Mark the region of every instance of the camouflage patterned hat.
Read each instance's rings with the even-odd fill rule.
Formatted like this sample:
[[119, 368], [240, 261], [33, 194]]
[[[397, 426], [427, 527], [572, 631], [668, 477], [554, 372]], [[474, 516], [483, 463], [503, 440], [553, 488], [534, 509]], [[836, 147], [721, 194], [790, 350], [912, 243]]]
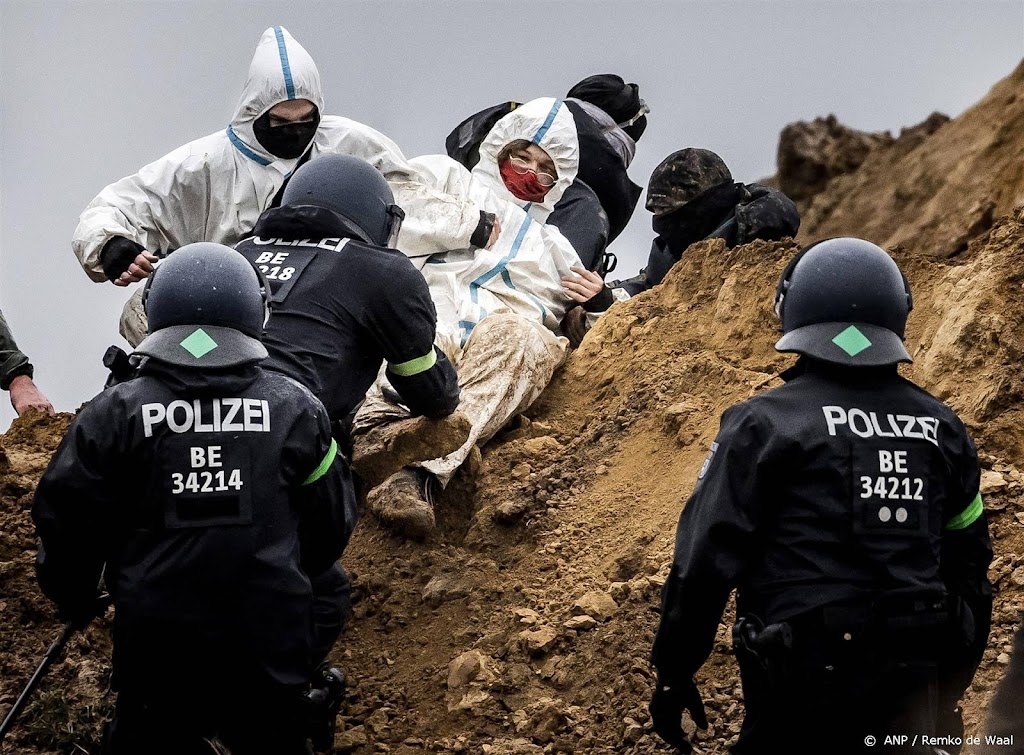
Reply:
[[686, 148], [671, 154], [656, 167], [649, 181], [646, 203], [647, 210], [657, 215], [663, 215], [679, 208], [708, 189], [723, 183], [732, 181], [732, 175], [723, 160], [716, 154], [708, 150], [693, 148]]

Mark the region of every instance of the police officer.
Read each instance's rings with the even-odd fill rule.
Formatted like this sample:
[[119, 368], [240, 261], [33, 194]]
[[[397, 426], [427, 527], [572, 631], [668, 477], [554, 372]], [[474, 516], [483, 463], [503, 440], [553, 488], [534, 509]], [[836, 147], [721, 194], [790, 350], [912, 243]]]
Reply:
[[333, 421], [345, 420], [362, 400], [385, 361], [388, 380], [413, 413], [439, 419], [455, 411], [459, 395], [455, 370], [442, 351], [434, 346], [436, 315], [425, 280], [407, 257], [394, 248], [404, 216], [383, 176], [366, 161], [347, 155], [327, 155], [316, 158], [298, 169], [285, 188], [280, 207], [264, 212], [255, 225], [254, 236], [237, 244], [236, 249], [261, 269], [270, 284], [272, 313], [263, 339], [270, 356], [268, 366], [303, 382], [323, 402]]
[[261, 368], [267, 353], [260, 340], [267, 298], [256, 270], [239, 254], [219, 244], [201, 243], [184, 246], [157, 267], [149, 282], [144, 303], [152, 332], [137, 348], [138, 375], [101, 393], [77, 416], [38, 485], [32, 512], [41, 540], [38, 561], [39, 582], [65, 619], [84, 627], [99, 610], [96, 595], [100, 574], [115, 603], [113, 685], [119, 691], [115, 716], [106, 736], [105, 751], [114, 755], [211, 753], [211, 742], [220, 742], [235, 755], [308, 753], [307, 699], [314, 659], [310, 575], [323, 573], [342, 553], [355, 521], [355, 506], [324, 407], [307, 389], [285, 376]]
[[685, 753], [691, 748], [679, 725], [685, 708], [706, 727], [702, 699], [692, 677], [708, 657], [730, 590], [737, 588], [737, 622], [733, 635], [747, 713], [732, 753], [807, 752], [922, 752], [920, 736], [963, 733], [956, 706], [980, 662], [991, 620], [991, 588], [986, 575], [992, 553], [979, 490], [980, 474], [976, 450], [961, 421], [948, 407], [898, 374], [897, 364], [912, 361], [902, 342], [911, 299], [907, 282], [892, 259], [879, 247], [857, 238], [834, 238], [809, 246], [789, 264], [777, 289], [776, 304], [784, 335], [775, 348], [802, 355], [783, 385], [729, 408], [678, 523], [673, 565], [664, 589], [662, 612], [651, 658], [659, 676], [650, 707], [655, 732]]
[[[324, 404], [346, 451], [351, 417], [386, 361], [386, 378], [413, 413], [437, 419], [451, 414], [458, 404], [459, 392], [455, 368], [434, 344], [436, 315], [426, 282], [406, 256], [394, 248], [404, 218], [384, 177], [366, 161], [346, 155], [322, 155], [299, 168], [286, 186], [280, 207], [266, 211], [256, 223], [255, 235], [235, 247], [264, 273], [271, 287], [273, 313], [263, 338], [270, 356], [266, 367], [282, 372], [308, 387]], [[350, 584], [341, 566], [335, 565], [314, 580], [318, 654], [324, 658], [342, 631], [349, 608]], [[430, 424], [417, 424], [411, 431], [431, 432]]]

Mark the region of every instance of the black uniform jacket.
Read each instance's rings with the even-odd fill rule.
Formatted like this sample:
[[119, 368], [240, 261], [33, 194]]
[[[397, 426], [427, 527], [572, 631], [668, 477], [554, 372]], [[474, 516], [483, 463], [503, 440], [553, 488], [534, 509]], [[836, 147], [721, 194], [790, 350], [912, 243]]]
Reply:
[[653, 226], [656, 233], [645, 268], [635, 277], [609, 284], [624, 289], [633, 296], [658, 284], [691, 244], [709, 238], [722, 238], [728, 248], [748, 243], [756, 239], [776, 240], [797, 235], [800, 223], [799, 213], [794, 203], [779, 190], [758, 184], [746, 184], [729, 182], [710, 189], [675, 211], [653, 219]]
[[788, 620], [823, 606], [878, 597], [899, 590], [944, 591], [964, 598], [975, 612], [983, 650], [991, 611], [987, 570], [992, 554], [979, 488], [979, 465], [974, 445], [958, 417], [941, 402], [898, 375], [894, 367], [861, 370], [841, 369], [804, 359], [805, 371], [788, 383], [729, 408], [678, 523], [673, 565], [664, 590], [662, 616], [652, 656], [661, 676], [674, 679], [690, 678], [707, 658], [730, 590], [737, 587], [737, 614], [753, 614], [767, 624]]
[[309, 680], [312, 633], [312, 600], [309, 576], [322, 573], [340, 557], [355, 523], [356, 509], [343, 459], [338, 453], [325, 409], [309, 391], [288, 377], [252, 365], [225, 371], [180, 370], [149, 359], [137, 377], [99, 394], [77, 416], [37, 486], [32, 512], [41, 540], [37, 570], [43, 591], [68, 614], [93, 600], [105, 564], [105, 583], [114, 600], [114, 666], [118, 686], [159, 683], [160, 676], [195, 674], [196, 683], [211, 670], [194, 668], [200, 656], [228, 664], [235, 659], [251, 672], [251, 682], [300, 686]]
[[455, 368], [435, 345], [436, 313], [424, 278], [401, 252], [344, 238], [321, 238], [310, 225], [312, 239], [297, 236], [288, 220], [291, 207], [266, 211], [256, 227], [257, 236], [241, 241], [235, 248], [263, 269], [273, 292], [272, 313], [265, 330], [264, 343], [270, 355], [267, 368], [281, 371], [305, 385], [323, 402], [333, 420], [342, 420], [357, 407], [376, 378], [383, 362], [388, 361], [387, 378], [414, 414], [437, 418], [452, 414], [458, 403], [459, 393]]

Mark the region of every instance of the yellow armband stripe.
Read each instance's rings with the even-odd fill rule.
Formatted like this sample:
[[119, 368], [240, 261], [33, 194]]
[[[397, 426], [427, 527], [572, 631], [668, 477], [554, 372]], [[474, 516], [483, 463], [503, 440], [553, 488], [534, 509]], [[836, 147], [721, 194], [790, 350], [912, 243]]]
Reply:
[[334, 461], [338, 453], [338, 446], [336, 440], [332, 438], [331, 444], [323, 459], [317, 467], [304, 481], [301, 485], [307, 485], [312, 483], [324, 476]]
[[436, 350], [432, 348], [428, 354], [402, 363], [388, 365], [388, 370], [396, 375], [404, 377], [409, 377], [431, 369], [435, 364], [437, 360]]
[[946, 523], [945, 530], [960, 530], [966, 528], [977, 520], [983, 514], [983, 503], [980, 491], [964, 511]]

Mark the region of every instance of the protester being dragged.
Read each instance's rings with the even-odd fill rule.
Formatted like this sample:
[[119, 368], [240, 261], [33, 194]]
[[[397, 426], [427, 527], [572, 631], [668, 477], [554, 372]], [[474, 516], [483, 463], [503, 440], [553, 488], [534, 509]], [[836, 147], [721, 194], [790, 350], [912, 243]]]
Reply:
[[[434, 187], [463, 201], [473, 201], [495, 216], [500, 225], [500, 237], [489, 251], [459, 248], [430, 258], [422, 269], [438, 314], [437, 343], [456, 367], [461, 396], [458, 410], [472, 422], [469, 437], [459, 450], [439, 458], [428, 454], [414, 461], [402, 459], [402, 466], [368, 493], [368, 508], [387, 526], [410, 537], [424, 538], [434, 530], [433, 494], [447, 485], [474, 447], [487, 441], [512, 417], [526, 409], [537, 398], [565, 357], [567, 343], [559, 327], [566, 308], [582, 302], [595, 311], [607, 307], [613, 299], [598, 275], [583, 268], [577, 253], [556, 227], [546, 223], [553, 208], [576, 176], [579, 150], [576, 126], [569, 110], [562, 101], [544, 97], [521, 106], [499, 120], [480, 145], [480, 160], [472, 172], [446, 156], [419, 157], [410, 163], [434, 181]], [[355, 468], [363, 475], [360, 459], [369, 455], [388, 426], [409, 416], [407, 410], [388, 398], [379, 381], [356, 416], [354, 447]]]

